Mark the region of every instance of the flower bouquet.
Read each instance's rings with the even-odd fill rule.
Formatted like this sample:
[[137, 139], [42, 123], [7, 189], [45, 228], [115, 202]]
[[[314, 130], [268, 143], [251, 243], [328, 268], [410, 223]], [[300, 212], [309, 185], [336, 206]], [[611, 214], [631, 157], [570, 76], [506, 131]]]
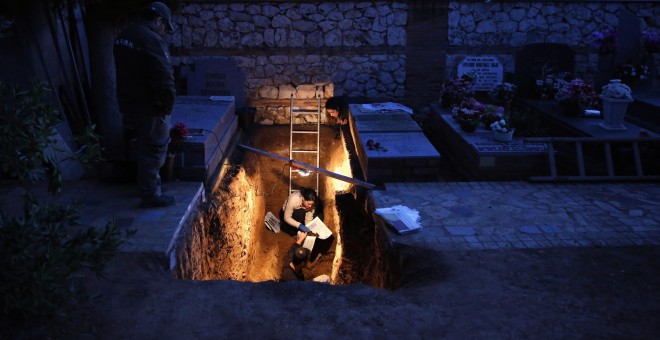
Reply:
[[443, 106], [449, 108], [460, 103], [474, 95], [474, 91], [472, 89], [473, 85], [477, 78], [476, 72], [468, 72], [459, 77], [455, 77], [447, 80], [443, 83], [441, 94], [441, 102]]
[[631, 88], [624, 83], [622, 83], [620, 79], [612, 79], [609, 84], [602, 87], [601, 92], [601, 98], [618, 99], [622, 99], [633, 100]]
[[179, 152], [182, 147], [184, 140], [189, 136], [189, 130], [186, 125], [182, 122], [178, 122], [171, 128], [169, 133], [170, 137], [169, 152], [173, 154]]
[[617, 51], [616, 36], [616, 29], [608, 27], [600, 31], [596, 31], [592, 32], [593, 42], [593, 46], [597, 49], [600, 54], [613, 54]]
[[536, 82], [536, 88], [535, 88], [537, 96], [542, 99], [553, 99], [558, 91], [567, 84], [570, 79], [572, 79], [572, 75], [568, 72], [564, 72], [556, 75], [554, 74], [549, 74], [543, 79], [537, 79]]
[[627, 128], [623, 124], [628, 104], [633, 101], [632, 92], [629, 86], [623, 83], [618, 79], [612, 79], [609, 84], [603, 86], [600, 97], [603, 102], [603, 115], [604, 121], [598, 125], [604, 129], [613, 131], [624, 130]]
[[629, 86], [633, 86], [640, 80], [646, 79], [649, 75], [649, 71], [648, 66], [640, 63], [638, 64], [628, 63], [615, 67], [621, 81]]
[[172, 142], [180, 142], [187, 138], [189, 133], [189, 130], [186, 125], [182, 122], [178, 122], [171, 128], [169, 133], [171, 138]]
[[501, 120], [504, 115], [505, 111], [504, 107], [500, 106], [492, 105], [484, 105], [481, 111], [480, 118], [485, 128], [489, 128], [491, 124], [497, 121]]
[[495, 122], [490, 125], [490, 128], [493, 132], [493, 137], [495, 140], [504, 142], [511, 141], [513, 134], [515, 130], [504, 118], [500, 120]]
[[566, 115], [572, 116], [576, 116], [586, 107], [594, 107], [598, 102], [598, 96], [592, 85], [579, 78], [575, 78], [570, 82], [566, 84], [559, 90], [555, 96], [555, 98], [560, 104]]
[[460, 104], [452, 108], [452, 115], [454, 120], [458, 122], [462, 130], [468, 132], [474, 132], [481, 121], [481, 113], [483, 109], [483, 104], [477, 101], [473, 98], [470, 99], [462, 101]]
[[517, 92], [517, 86], [511, 83], [503, 82], [505, 83], [500, 83], [494, 86], [489, 93], [491, 98], [498, 103], [510, 103], [513, 99]]

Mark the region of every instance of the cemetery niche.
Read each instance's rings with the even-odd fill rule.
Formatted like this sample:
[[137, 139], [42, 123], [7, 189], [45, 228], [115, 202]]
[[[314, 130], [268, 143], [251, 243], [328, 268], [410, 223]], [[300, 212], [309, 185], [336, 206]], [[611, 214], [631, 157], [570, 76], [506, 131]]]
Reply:
[[234, 96], [237, 110], [245, 107], [245, 99], [244, 88], [245, 76], [238, 66], [234, 59], [214, 59], [197, 61], [190, 67], [187, 73], [187, 95], [192, 96]]
[[544, 79], [549, 76], [565, 73], [574, 74], [575, 62], [575, 52], [567, 45], [555, 43], [539, 43], [524, 46], [521, 50], [516, 53], [515, 62], [515, 66], [514, 83], [519, 87], [518, 95], [527, 98], [536, 96], [535, 89], [537, 79]]

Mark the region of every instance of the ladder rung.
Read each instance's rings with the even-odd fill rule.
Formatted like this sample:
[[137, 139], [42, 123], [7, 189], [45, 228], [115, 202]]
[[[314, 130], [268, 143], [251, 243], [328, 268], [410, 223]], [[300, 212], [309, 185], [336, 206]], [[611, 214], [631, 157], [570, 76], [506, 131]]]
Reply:
[[318, 150], [291, 150], [292, 153], [318, 153]]
[[320, 132], [316, 131], [300, 130], [293, 130], [290, 132], [294, 133], [305, 134], [317, 134]]

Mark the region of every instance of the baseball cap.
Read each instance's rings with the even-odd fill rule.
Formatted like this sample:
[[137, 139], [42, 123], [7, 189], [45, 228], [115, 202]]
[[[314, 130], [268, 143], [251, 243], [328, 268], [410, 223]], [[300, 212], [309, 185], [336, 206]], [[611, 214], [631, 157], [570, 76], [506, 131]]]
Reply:
[[171, 11], [168, 6], [161, 2], [152, 2], [149, 6], [150, 10], [156, 13], [164, 19], [166, 20], [168, 27], [168, 32], [171, 33], [175, 30], [171, 20]]

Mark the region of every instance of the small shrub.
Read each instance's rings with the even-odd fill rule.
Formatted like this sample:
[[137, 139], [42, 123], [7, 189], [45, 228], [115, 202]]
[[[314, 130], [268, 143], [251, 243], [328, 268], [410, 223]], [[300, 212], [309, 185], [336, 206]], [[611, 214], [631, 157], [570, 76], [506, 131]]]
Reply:
[[46, 182], [50, 193], [59, 194], [62, 184], [59, 165], [63, 160], [74, 159], [84, 165], [100, 159], [98, 136], [94, 134], [94, 127], [90, 126], [85, 135], [75, 139], [81, 145], [75, 153], [66, 153], [56, 147], [56, 127], [60, 122], [59, 113], [48, 101], [49, 89], [44, 83], [38, 83], [26, 90], [14, 85], [0, 84], [0, 170], [6, 176], [19, 180], [26, 187], [22, 213], [0, 211], [0, 306], [1, 316], [16, 320], [63, 315], [66, 308], [88, 298], [83, 285], [83, 278], [90, 272], [100, 275], [104, 266], [116, 252], [122, 243], [118, 229], [111, 221], [102, 229], [82, 225], [78, 222], [80, 206], [74, 203], [66, 206], [53, 205], [39, 202], [29, 194], [28, 185]]

